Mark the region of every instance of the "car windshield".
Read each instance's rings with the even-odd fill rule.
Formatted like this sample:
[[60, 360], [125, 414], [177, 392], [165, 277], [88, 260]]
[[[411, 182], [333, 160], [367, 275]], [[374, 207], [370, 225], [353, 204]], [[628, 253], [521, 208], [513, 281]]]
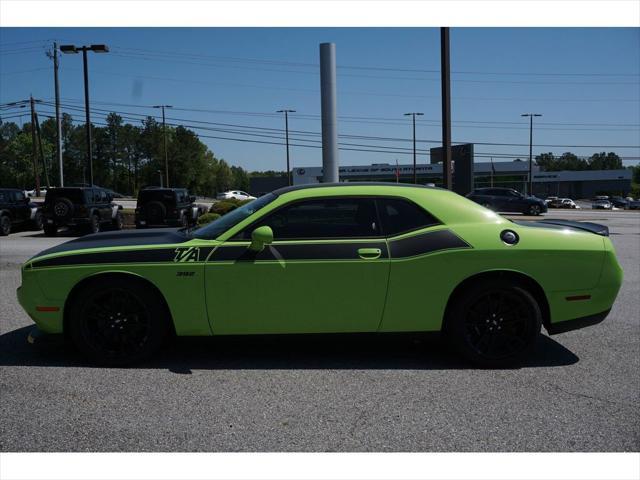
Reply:
[[268, 204], [277, 198], [277, 194], [269, 193], [240, 207], [235, 209], [212, 222], [192, 232], [190, 236], [203, 239], [214, 239], [235, 225], [236, 225]]

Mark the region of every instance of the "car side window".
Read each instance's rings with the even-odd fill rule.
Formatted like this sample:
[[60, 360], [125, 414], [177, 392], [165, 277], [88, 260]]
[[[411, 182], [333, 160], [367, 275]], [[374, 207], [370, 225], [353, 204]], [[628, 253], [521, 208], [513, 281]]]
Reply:
[[24, 203], [25, 198], [26, 198], [23, 192], [19, 191], [15, 191], [13, 197], [14, 195], [14, 202], [19, 203]]
[[373, 199], [363, 198], [326, 198], [296, 202], [280, 209], [270, 214], [264, 219], [244, 230], [238, 237], [250, 240], [252, 231], [259, 226], [269, 226], [273, 231], [275, 240], [308, 239], [371, 238], [381, 235]]
[[439, 224], [439, 221], [420, 207], [412, 202], [406, 200], [395, 198], [381, 198], [377, 200], [379, 213], [381, 218], [383, 231], [386, 236], [393, 236], [402, 233]]

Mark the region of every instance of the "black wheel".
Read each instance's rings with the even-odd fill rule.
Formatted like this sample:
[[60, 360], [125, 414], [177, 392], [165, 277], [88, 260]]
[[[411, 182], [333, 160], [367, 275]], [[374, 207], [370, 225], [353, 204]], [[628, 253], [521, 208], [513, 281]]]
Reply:
[[2, 236], [6, 236], [10, 234], [11, 230], [11, 220], [9, 216], [7, 215], [2, 215], [0, 218], [0, 235]]
[[53, 225], [46, 225], [45, 224], [44, 229], [45, 236], [52, 237], [57, 235], [57, 227]]
[[34, 218], [31, 223], [31, 229], [37, 231], [42, 230], [43, 226], [42, 214], [40, 212], [36, 212]]
[[77, 294], [70, 308], [67, 326], [69, 336], [74, 345], [93, 362], [104, 365], [121, 366], [137, 362], [149, 357], [163, 345], [170, 333], [170, 319], [165, 309], [163, 300], [157, 292], [140, 280], [124, 277], [115, 277], [110, 280], [101, 279], [90, 283]]
[[526, 214], [527, 213], [532, 216], [537, 216], [541, 214], [541, 207], [538, 205], [531, 205], [527, 210]]
[[59, 220], [63, 220], [68, 219], [72, 217], [74, 208], [73, 204], [69, 198], [61, 197], [56, 199], [53, 205], [53, 213], [55, 217]]
[[88, 227], [89, 229], [89, 233], [98, 233], [100, 230], [100, 226], [99, 217], [96, 215], [92, 215], [90, 218], [90, 222]]
[[122, 230], [124, 223], [123, 217], [121, 213], [119, 212], [118, 212], [112, 222], [113, 229], [116, 230]]
[[446, 333], [455, 348], [465, 357], [474, 363], [489, 367], [503, 367], [516, 363], [532, 352], [540, 333], [542, 320], [541, 310], [536, 300], [527, 290], [510, 282], [497, 280], [475, 284], [455, 299], [446, 319]]

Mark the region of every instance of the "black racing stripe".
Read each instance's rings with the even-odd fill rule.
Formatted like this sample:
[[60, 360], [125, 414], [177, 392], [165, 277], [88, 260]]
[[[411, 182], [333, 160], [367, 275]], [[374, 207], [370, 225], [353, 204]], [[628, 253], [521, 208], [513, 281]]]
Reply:
[[346, 243], [302, 244], [267, 245], [261, 252], [257, 253], [248, 250], [247, 246], [223, 246], [216, 249], [210, 258], [208, 262], [231, 261], [305, 260], [359, 260], [358, 250], [362, 248], [378, 248], [382, 251], [380, 258], [389, 258], [385, 241], [379, 242]]
[[[204, 262], [214, 247], [175, 247], [173, 248], [167, 248], [125, 251], [112, 251], [96, 253], [77, 254], [57, 257], [36, 261], [32, 263], [32, 268], [61, 266], [103, 264], [142, 263], [149, 263], [178, 262], [181, 257], [186, 263], [195, 262]], [[191, 249], [195, 249], [192, 255], [189, 255]]]
[[411, 257], [448, 249], [471, 248], [469, 244], [449, 230], [436, 230], [438, 231], [428, 232], [398, 240], [394, 240], [389, 242], [391, 258], [394, 259]]

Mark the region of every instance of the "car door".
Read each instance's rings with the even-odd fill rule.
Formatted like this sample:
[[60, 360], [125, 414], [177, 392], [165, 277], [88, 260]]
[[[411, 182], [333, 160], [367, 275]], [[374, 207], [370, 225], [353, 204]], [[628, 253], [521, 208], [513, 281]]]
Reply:
[[11, 197], [13, 204], [14, 212], [14, 221], [17, 223], [21, 223], [26, 222], [30, 220], [31, 212], [31, 208], [26, 200], [26, 197], [23, 192], [19, 191], [13, 191]]
[[[380, 228], [374, 200], [370, 198], [341, 197], [337, 198], [318, 198], [295, 201], [269, 213], [215, 250], [206, 263], [206, 298], [210, 324], [214, 334], [353, 332], [376, 332], [381, 320], [386, 295], [389, 269], [388, 248]], [[247, 250], [252, 230], [263, 225], [271, 226], [274, 234], [274, 242], [256, 255]]]

